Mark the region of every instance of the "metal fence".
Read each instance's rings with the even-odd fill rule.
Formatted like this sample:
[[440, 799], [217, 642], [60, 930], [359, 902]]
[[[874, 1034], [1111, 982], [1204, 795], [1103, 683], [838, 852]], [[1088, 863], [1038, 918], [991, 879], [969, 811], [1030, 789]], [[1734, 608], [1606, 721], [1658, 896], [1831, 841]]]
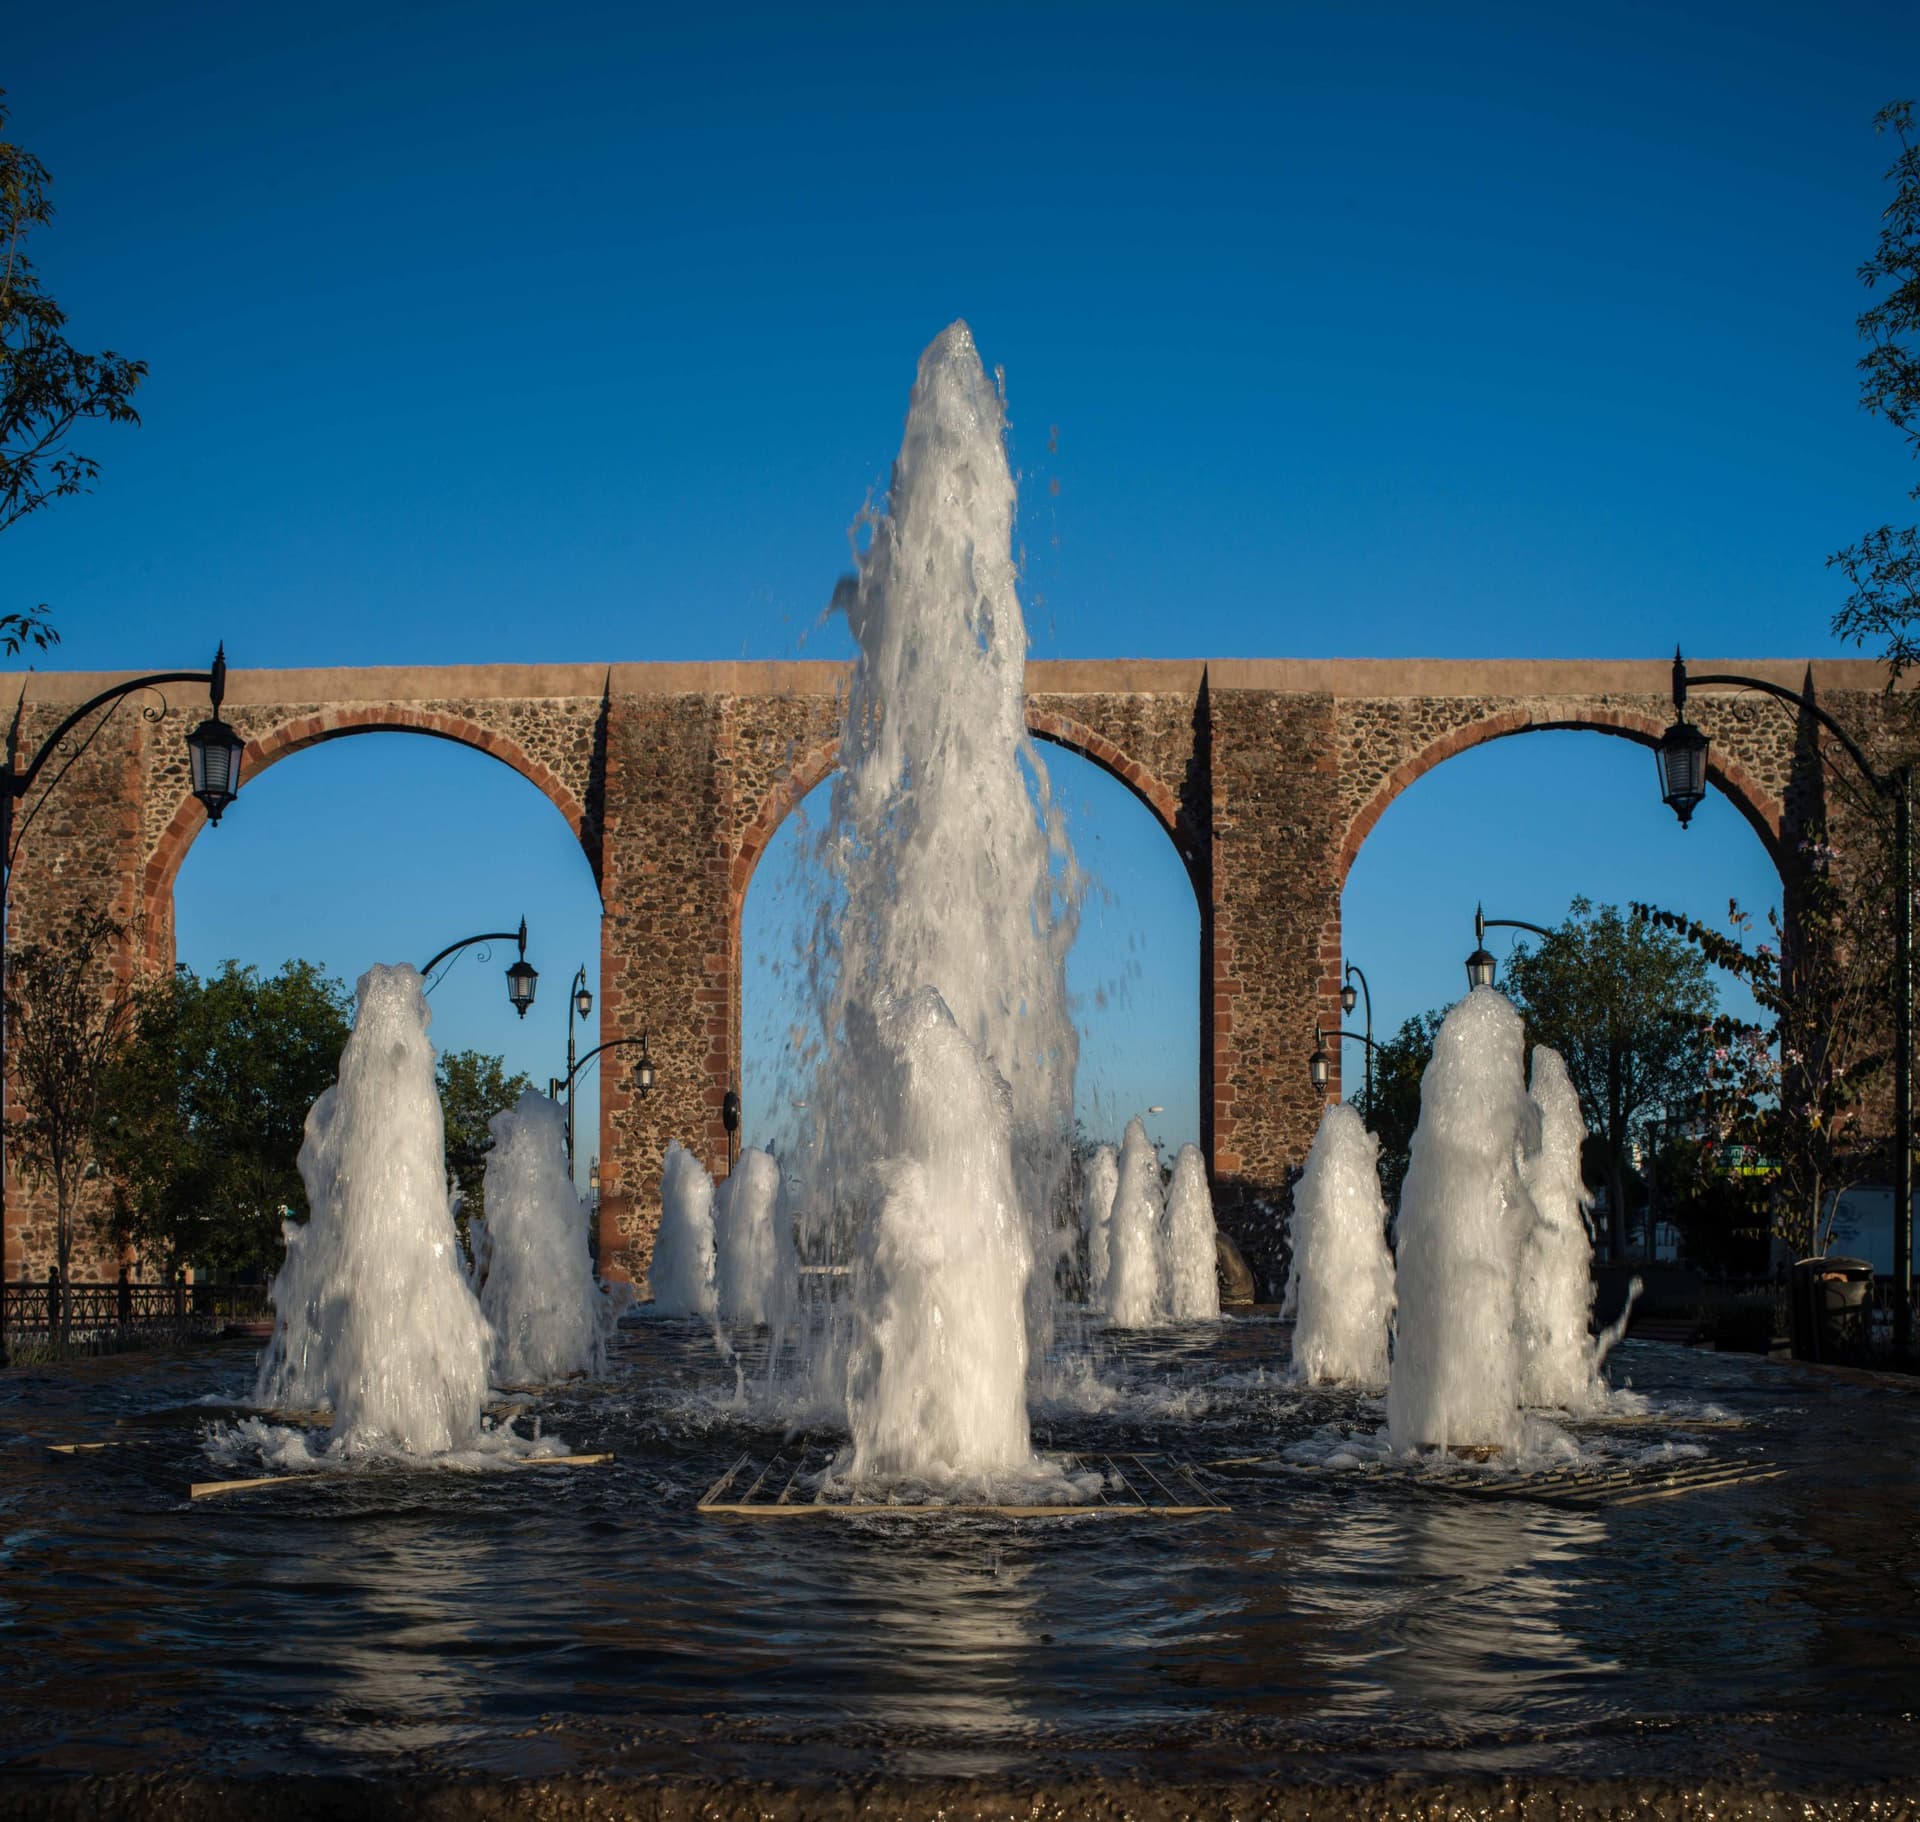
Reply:
[[[66, 1287], [69, 1333], [75, 1337], [109, 1331], [126, 1331], [164, 1335], [218, 1334], [230, 1322], [270, 1319], [272, 1313], [265, 1285], [147, 1284], [129, 1282], [76, 1282]], [[0, 1286], [4, 1294], [4, 1329], [12, 1335], [50, 1335], [57, 1330], [60, 1292], [57, 1284], [25, 1282]]]

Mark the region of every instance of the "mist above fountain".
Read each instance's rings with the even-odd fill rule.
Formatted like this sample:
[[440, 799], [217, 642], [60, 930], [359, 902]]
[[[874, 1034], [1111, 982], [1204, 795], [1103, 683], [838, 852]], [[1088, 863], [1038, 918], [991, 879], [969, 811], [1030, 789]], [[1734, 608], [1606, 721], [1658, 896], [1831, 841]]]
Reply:
[[256, 1403], [275, 1407], [331, 1408], [335, 1446], [353, 1450], [386, 1446], [419, 1456], [470, 1445], [480, 1430], [494, 1335], [463, 1273], [447, 1184], [443, 1122], [420, 976], [411, 966], [373, 966], [357, 983], [355, 1024], [341, 1057], [338, 1078], [310, 1111], [298, 1162], [311, 1213], [306, 1225], [287, 1224], [288, 1253], [270, 1289], [279, 1322], [256, 1383]]

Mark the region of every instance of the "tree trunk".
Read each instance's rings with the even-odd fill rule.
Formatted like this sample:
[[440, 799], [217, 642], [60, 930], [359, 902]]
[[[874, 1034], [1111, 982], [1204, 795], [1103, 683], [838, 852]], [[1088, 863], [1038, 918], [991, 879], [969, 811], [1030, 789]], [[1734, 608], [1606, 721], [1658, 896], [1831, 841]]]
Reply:
[[1610, 1145], [1607, 1158], [1608, 1221], [1609, 1255], [1611, 1263], [1623, 1261], [1627, 1255], [1625, 1168], [1624, 1158], [1618, 1149]]

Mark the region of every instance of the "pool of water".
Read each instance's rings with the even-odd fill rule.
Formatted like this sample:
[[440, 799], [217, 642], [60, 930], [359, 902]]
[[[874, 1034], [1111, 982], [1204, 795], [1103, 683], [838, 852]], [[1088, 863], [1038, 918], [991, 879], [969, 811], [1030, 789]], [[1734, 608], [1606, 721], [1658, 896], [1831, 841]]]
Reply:
[[[254, 1354], [239, 1344], [0, 1375], [0, 1773], [179, 1771], [227, 1779], [279, 1773], [756, 1778], [804, 1784], [860, 1777], [1372, 1778], [1397, 1773], [1813, 1779], [1920, 1775], [1920, 1401], [1906, 1392], [1733, 1356], [1629, 1342], [1610, 1369], [1645, 1398], [1650, 1423], [1582, 1434], [1589, 1460], [1695, 1454], [1785, 1468], [1778, 1479], [1598, 1511], [1461, 1497], [1366, 1456], [1379, 1403], [1285, 1384], [1286, 1327], [1258, 1318], [1107, 1346], [1093, 1393], [1036, 1413], [1039, 1439], [1057, 1449], [1162, 1451], [1196, 1464], [1260, 1454], [1284, 1465], [1221, 1481], [1231, 1514], [1190, 1518], [744, 1520], [700, 1516], [695, 1500], [742, 1451], [772, 1449], [780, 1429], [729, 1404], [735, 1377], [697, 1326], [663, 1322], [629, 1330], [608, 1383], [541, 1402], [540, 1421], [579, 1450], [612, 1450], [608, 1467], [488, 1474], [372, 1467], [218, 1500], [188, 1501], [188, 1484], [240, 1472], [210, 1459], [193, 1401], [246, 1396]], [[125, 1445], [63, 1457], [46, 1444], [83, 1439]]]

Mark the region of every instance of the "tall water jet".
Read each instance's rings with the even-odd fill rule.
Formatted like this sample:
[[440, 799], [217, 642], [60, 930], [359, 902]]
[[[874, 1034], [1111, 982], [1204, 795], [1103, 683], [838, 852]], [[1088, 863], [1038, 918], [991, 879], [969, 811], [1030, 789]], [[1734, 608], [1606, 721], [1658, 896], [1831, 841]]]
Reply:
[[1110, 1223], [1119, 1180], [1118, 1155], [1113, 1145], [1100, 1144], [1087, 1161], [1082, 1188], [1081, 1218], [1087, 1263], [1087, 1301], [1090, 1307], [1103, 1307], [1110, 1267]]
[[[865, 517], [871, 540], [835, 596], [859, 645], [822, 854], [830, 876], [815, 932], [816, 996], [827, 1059], [812, 1098], [815, 1139], [807, 1207], [831, 1226], [824, 1247], [851, 1258], [877, 1304], [855, 1305], [845, 1347], [849, 1418], [862, 1468], [901, 1473], [997, 1471], [1025, 1451], [1024, 1382], [1029, 1355], [1043, 1359], [1052, 1285], [1032, 1283], [1034, 1257], [1054, 1256], [1053, 1200], [1067, 1165], [1077, 1040], [1067, 1013], [1064, 962], [1074, 929], [1078, 880], [1025, 719], [1025, 630], [1010, 552], [1015, 492], [1003, 449], [1004, 409], [963, 323], [954, 323], [922, 355], [885, 514]], [[957, 1172], [949, 1155], [960, 1140], [929, 1100], [948, 1075], [966, 1081], [967, 1105], [984, 1102], [989, 1075], [1003, 1082], [1005, 1117], [983, 1123], [967, 1144], [1000, 1148], [1003, 1158], [970, 1155]], [[941, 1319], [977, 1323], [976, 1333], [945, 1331], [944, 1352], [923, 1347], [936, 1306], [935, 1283], [915, 1262], [938, 1253], [999, 1275], [990, 1294], [955, 1296]], [[890, 1417], [920, 1400], [977, 1400], [978, 1411], [881, 1446]], [[998, 1331], [1003, 1310], [1024, 1311], [1034, 1333], [1014, 1349]], [[933, 1383], [963, 1360], [969, 1377], [957, 1387]]]
[[1220, 1317], [1216, 1230], [1204, 1159], [1197, 1146], [1186, 1143], [1178, 1153], [1167, 1192], [1164, 1221], [1167, 1310], [1174, 1321], [1213, 1321]]
[[661, 1179], [662, 1211], [649, 1273], [653, 1312], [658, 1315], [695, 1315], [711, 1317], [716, 1308], [713, 1211], [714, 1193], [712, 1179], [696, 1157], [674, 1140], [667, 1145]]
[[578, 1374], [604, 1371], [610, 1307], [595, 1281], [588, 1246], [589, 1214], [566, 1169], [564, 1108], [530, 1088], [488, 1123], [493, 1142], [484, 1171], [485, 1219], [472, 1224], [484, 1233], [486, 1270], [479, 1303], [497, 1338], [492, 1371], [497, 1382], [513, 1385], [548, 1384]]
[[1118, 1180], [1109, 1227], [1110, 1266], [1106, 1283], [1105, 1305], [1111, 1325], [1118, 1328], [1151, 1327], [1162, 1313], [1161, 1251], [1158, 1232], [1163, 1207], [1158, 1154], [1137, 1116], [1125, 1129], [1118, 1164]]
[[1452, 1008], [1440, 1028], [1421, 1085], [1420, 1114], [1400, 1203], [1397, 1266], [1398, 1321], [1387, 1404], [1392, 1447], [1512, 1446], [1520, 1433], [1515, 1287], [1522, 1239], [1535, 1218], [1518, 1168], [1523, 1154], [1538, 1143], [1538, 1113], [1527, 1094], [1523, 1075], [1524, 1029], [1520, 1014], [1498, 990], [1480, 986]]
[[1292, 1351], [1295, 1374], [1306, 1383], [1347, 1382], [1378, 1387], [1388, 1382], [1390, 1332], [1395, 1305], [1394, 1262], [1386, 1240], [1387, 1213], [1378, 1178], [1379, 1143], [1352, 1106], [1336, 1102], [1325, 1109], [1293, 1196], [1287, 1305], [1296, 1317]]
[[357, 983], [355, 1024], [341, 1057], [338, 1078], [310, 1110], [298, 1162], [311, 1213], [305, 1229], [290, 1230], [288, 1254], [270, 1289], [279, 1320], [256, 1385], [255, 1402], [276, 1407], [331, 1407], [335, 1444], [351, 1451], [384, 1445], [422, 1456], [471, 1444], [480, 1430], [494, 1336], [462, 1271], [447, 1183], [443, 1121], [428, 1030], [430, 1017], [417, 971], [402, 965], [372, 967]]
[[1027, 1339], [1021, 1301], [1008, 1292], [1022, 1282], [1029, 1260], [1027, 1227], [1017, 1199], [1010, 1143], [1010, 1094], [1000, 1074], [960, 1032], [937, 992], [925, 988], [904, 1002], [878, 1001], [874, 1040], [894, 1061], [884, 1075], [899, 1097], [889, 1116], [900, 1149], [875, 1170], [882, 1198], [856, 1271], [855, 1306], [860, 1316], [847, 1376], [851, 1448], [844, 1470], [854, 1478], [914, 1478], [942, 1484], [1020, 1472], [1031, 1460], [1025, 1394]]
[[795, 1260], [781, 1257], [775, 1214], [780, 1190], [780, 1170], [774, 1158], [765, 1150], [749, 1148], [741, 1153], [734, 1168], [715, 1189], [716, 1286], [718, 1313], [723, 1322], [741, 1327], [769, 1323], [775, 1310], [780, 1276], [795, 1270]]
[[1577, 1094], [1560, 1053], [1538, 1044], [1532, 1052], [1531, 1095], [1540, 1116], [1540, 1147], [1525, 1160], [1523, 1171], [1535, 1218], [1523, 1241], [1519, 1278], [1518, 1335], [1521, 1396], [1526, 1404], [1584, 1409], [1604, 1398], [1605, 1386], [1598, 1369], [1601, 1353], [1589, 1331], [1593, 1293], [1590, 1240], [1583, 1213], [1588, 1199], [1581, 1170], [1581, 1150], [1587, 1134]]

